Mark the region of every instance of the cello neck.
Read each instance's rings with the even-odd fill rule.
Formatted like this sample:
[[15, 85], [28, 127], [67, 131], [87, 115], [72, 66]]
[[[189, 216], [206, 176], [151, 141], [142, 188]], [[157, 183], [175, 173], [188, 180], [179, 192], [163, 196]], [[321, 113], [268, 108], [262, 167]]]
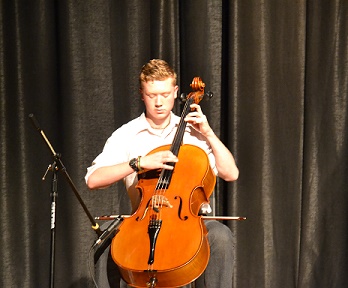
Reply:
[[[178, 156], [179, 152], [182, 142], [187, 122], [183, 120], [189, 112], [190, 110], [190, 106], [193, 102], [193, 98], [188, 98], [185, 104], [176, 133], [174, 137], [174, 139], [171, 145], [170, 150], [174, 155]], [[167, 189], [170, 183], [172, 177], [173, 171], [174, 170], [169, 170], [163, 169], [161, 172], [160, 177], [159, 177], [156, 189]], [[168, 165], [175, 166], [175, 162], [171, 162], [169, 163], [165, 163]]]
[[[204, 96], [204, 89], [205, 85], [200, 77], [195, 77], [192, 82], [190, 86], [192, 87], [193, 91], [187, 97], [185, 103], [184, 108], [181, 115], [179, 125], [170, 148], [170, 151], [176, 156], [178, 156], [187, 123], [184, 119], [190, 111], [191, 107], [190, 106], [194, 103], [198, 104]], [[156, 189], [167, 189], [170, 183], [173, 174], [173, 170], [162, 169], [157, 185]], [[175, 166], [175, 163], [169, 161], [168, 165]]]
[[174, 137], [173, 143], [172, 144], [170, 150], [174, 155], [178, 156], [179, 150], [182, 143], [183, 138], [186, 126], [187, 123], [184, 120], [186, 116], [189, 112], [190, 110], [190, 106], [193, 102], [193, 98], [189, 98], [185, 103], [184, 109], [183, 109], [178, 127], [178, 128]]

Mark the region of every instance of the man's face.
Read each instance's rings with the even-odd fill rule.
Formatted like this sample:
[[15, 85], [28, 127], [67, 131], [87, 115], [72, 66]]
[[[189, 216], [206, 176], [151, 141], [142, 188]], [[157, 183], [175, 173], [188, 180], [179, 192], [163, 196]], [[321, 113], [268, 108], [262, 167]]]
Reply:
[[157, 81], [159, 80], [144, 82], [142, 84], [142, 89], [140, 90], [146, 109], [146, 116], [155, 122], [158, 120], [164, 120], [169, 116], [172, 109], [174, 105], [174, 102], [177, 96], [178, 86], [173, 84], [173, 78], [168, 78], [165, 80]]

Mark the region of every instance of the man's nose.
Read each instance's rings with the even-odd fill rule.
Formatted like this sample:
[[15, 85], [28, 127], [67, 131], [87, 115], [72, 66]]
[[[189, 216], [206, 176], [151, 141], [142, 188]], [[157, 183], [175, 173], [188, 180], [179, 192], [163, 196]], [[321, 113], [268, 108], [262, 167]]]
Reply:
[[156, 106], [161, 106], [162, 104], [162, 98], [159, 94], [156, 98], [155, 103]]

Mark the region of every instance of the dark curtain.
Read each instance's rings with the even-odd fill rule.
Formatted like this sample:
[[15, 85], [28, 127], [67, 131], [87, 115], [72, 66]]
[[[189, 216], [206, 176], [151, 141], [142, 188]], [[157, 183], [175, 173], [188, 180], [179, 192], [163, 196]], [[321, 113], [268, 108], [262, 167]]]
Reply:
[[[93, 1], [0, 0], [0, 168], [0, 205], [1, 213], [0, 232], [0, 287], [49, 287], [51, 248], [55, 247], [54, 280], [56, 287], [93, 287], [89, 270], [92, 261], [89, 251], [97, 236], [81, 204], [66, 180], [64, 170], [70, 176], [83, 202], [93, 217], [108, 214], [129, 213], [130, 204], [121, 183], [100, 191], [88, 191], [84, 181], [86, 169], [101, 150], [107, 138], [117, 127], [141, 113], [143, 108], [138, 91], [138, 73], [143, 64], [153, 58], [164, 58], [178, 71], [180, 92], [190, 93], [190, 84], [194, 76], [201, 76], [214, 97], [202, 101], [201, 105], [215, 131], [234, 154], [240, 170], [240, 178], [234, 183], [218, 182], [212, 199], [215, 215], [246, 216], [247, 221], [225, 221], [235, 234], [236, 263], [234, 271], [234, 286], [242, 288], [297, 287], [301, 288], [348, 287], [348, 208], [347, 89], [348, 85], [348, 2], [344, 0], [317, 1], [313, 0], [230, 0], [173, 0], [143, 1], [139, 0]], [[27, 116], [34, 114], [56, 153], [60, 153], [64, 168], [56, 172], [49, 170], [43, 182], [42, 177], [53, 160], [52, 153]], [[56, 211], [55, 217], [51, 216], [51, 194], [54, 174], [58, 177]], [[55, 244], [51, 244], [51, 219], [56, 219]], [[179, 100], [174, 110], [179, 113], [182, 105]]]

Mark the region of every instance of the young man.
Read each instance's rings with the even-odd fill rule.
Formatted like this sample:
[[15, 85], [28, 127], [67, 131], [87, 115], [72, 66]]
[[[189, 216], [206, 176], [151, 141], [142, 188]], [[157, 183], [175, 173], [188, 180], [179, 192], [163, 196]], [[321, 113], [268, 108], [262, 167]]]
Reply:
[[[165, 164], [178, 162], [178, 158], [169, 150], [161, 151], [151, 154], [147, 154], [155, 148], [172, 143], [180, 118], [171, 112], [178, 92], [177, 76], [173, 69], [163, 60], [155, 59], [150, 61], [142, 67], [139, 79], [140, 85], [140, 93], [145, 106], [145, 112], [138, 117], [117, 129], [107, 141], [101, 154], [93, 161], [93, 165], [89, 167], [86, 176], [87, 185], [91, 190], [109, 186], [120, 180], [124, 180], [125, 185], [129, 195], [133, 212], [137, 210], [141, 200], [141, 195], [135, 187], [138, 181], [137, 172], [142, 169], [173, 169], [173, 166]], [[227, 181], [233, 181], [238, 178], [239, 172], [232, 154], [214, 133], [199, 105], [191, 104], [192, 111], [184, 118], [187, 123], [183, 139], [183, 144], [191, 144], [199, 147], [206, 152], [212, 169], [216, 175]], [[196, 287], [217, 288], [232, 288], [233, 256], [233, 239], [232, 234], [228, 227], [217, 221], [205, 221], [208, 232], [208, 238], [211, 250], [209, 263], [204, 273], [197, 281]], [[209, 207], [202, 207], [202, 213], [209, 212]]]

